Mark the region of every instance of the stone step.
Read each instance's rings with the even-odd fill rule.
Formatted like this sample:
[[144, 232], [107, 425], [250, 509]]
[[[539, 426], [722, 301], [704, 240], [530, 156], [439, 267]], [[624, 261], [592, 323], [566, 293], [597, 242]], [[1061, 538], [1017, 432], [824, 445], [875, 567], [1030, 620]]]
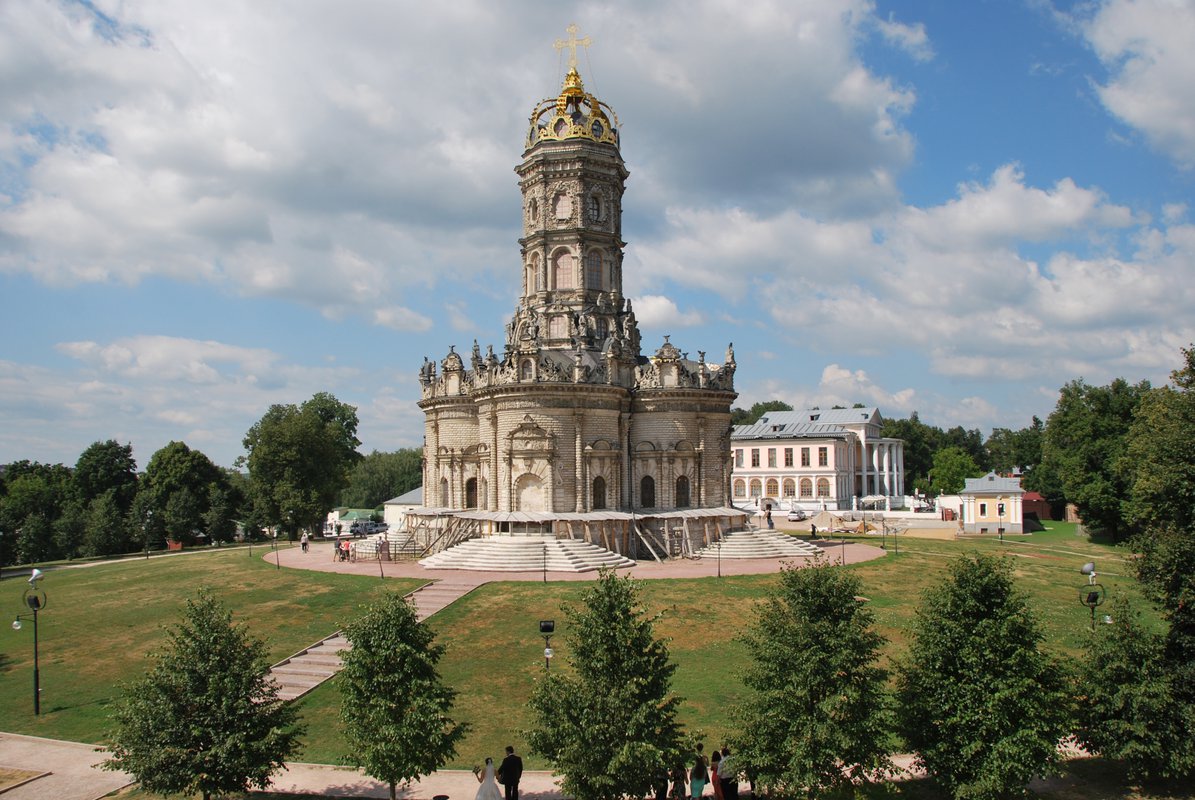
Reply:
[[636, 562], [582, 540], [527, 536], [485, 536], [471, 539], [421, 560], [419, 564], [429, 569], [444, 569], [502, 571], [521, 571], [589, 572], [605, 567], [620, 567], [631, 566]]
[[731, 532], [723, 538], [720, 546], [715, 544], [705, 547], [698, 554], [704, 558], [719, 558], [737, 559], [760, 558], [811, 557], [821, 553], [820, 548], [802, 540], [775, 531], [759, 530]]

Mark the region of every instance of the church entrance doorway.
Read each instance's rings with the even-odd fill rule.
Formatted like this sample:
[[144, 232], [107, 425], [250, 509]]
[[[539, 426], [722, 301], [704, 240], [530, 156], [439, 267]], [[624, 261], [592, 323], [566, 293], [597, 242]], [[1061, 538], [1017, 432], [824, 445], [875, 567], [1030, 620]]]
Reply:
[[465, 483], [465, 508], [473, 509], [477, 507], [477, 478], [468, 478]]
[[532, 474], [524, 474], [517, 479], [515, 485], [515, 510], [522, 511], [545, 511], [544, 492], [544, 481], [539, 477]]

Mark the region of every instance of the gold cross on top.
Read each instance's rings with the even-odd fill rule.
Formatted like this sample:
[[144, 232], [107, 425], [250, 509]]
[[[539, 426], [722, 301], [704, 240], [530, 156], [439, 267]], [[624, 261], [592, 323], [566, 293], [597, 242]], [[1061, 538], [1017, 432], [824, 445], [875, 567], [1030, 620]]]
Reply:
[[577, 65], [576, 51], [578, 46], [587, 47], [591, 44], [591, 39], [587, 36], [581, 39], [576, 39], [576, 34], [579, 29], [574, 22], [565, 29], [569, 36], [569, 41], [558, 39], [553, 46], [559, 51], [565, 48], [570, 49], [569, 67], [574, 70]]

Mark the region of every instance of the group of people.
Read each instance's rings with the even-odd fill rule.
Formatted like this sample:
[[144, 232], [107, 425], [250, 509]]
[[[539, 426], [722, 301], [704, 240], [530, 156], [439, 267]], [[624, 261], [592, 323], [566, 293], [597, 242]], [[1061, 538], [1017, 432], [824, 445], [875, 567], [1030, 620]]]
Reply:
[[523, 770], [523, 761], [515, 752], [513, 746], [507, 746], [505, 757], [496, 771], [492, 758], [486, 757], [484, 769], [476, 767], [475, 772], [480, 784], [475, 800], [503, 800], [503, 794], [498, 787], [498, 782], [505, 786], [505, 800], [519, 800], [519, 784]]
[[654, 786], [654, 800], [699, 800], [703, 795], [707, 784], [711, 786], [715, 800], [735, 800], [739, 797], [738, 774], [740, 770], [728, 747], [713, 750], [708, 759], [704, 753], [702, 744], [697, 743], [690, 765], [678, 761], [671, 770], [661, 768]]

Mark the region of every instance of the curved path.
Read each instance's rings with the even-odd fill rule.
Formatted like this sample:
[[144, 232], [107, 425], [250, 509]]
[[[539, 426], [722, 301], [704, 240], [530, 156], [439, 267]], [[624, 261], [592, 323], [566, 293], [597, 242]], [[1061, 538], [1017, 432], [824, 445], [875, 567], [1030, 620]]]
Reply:
[[[543, 581], [545, 573], [541, 570], [521, 572], [466, 570], [433, 570], [424, 568], [414, 561], [380, 562], [375, 560], [347, 562], [333, 560], [332, 541], [318, 541], [312, 543], [307, 554], [298, 547], [289, 547], [273, 552], [267, 550], [263, 560], [285, 567], [338, 573], [464, 582], [480, 585], [484, 583], [506, 581]], [[616, 570], [619, 575], [628, 574], [638, 579], [667, 579], [774, 573], [785, 563], [798, 563], [806, 560], [798, 558], [731, 559], [704, 558], [700, 559], [677, 559], [664, 562], [640, 561], [634, 567]], [[849, 541], [844, 547], [840, 541], [819, 539], [813, 542], [824, 550], [830, 563], [856, 563], [882, 558], [886, 552], [877, 546]], [[556, 572], [548, 570], [547, 581], [594, 581], [598, 572]]]

